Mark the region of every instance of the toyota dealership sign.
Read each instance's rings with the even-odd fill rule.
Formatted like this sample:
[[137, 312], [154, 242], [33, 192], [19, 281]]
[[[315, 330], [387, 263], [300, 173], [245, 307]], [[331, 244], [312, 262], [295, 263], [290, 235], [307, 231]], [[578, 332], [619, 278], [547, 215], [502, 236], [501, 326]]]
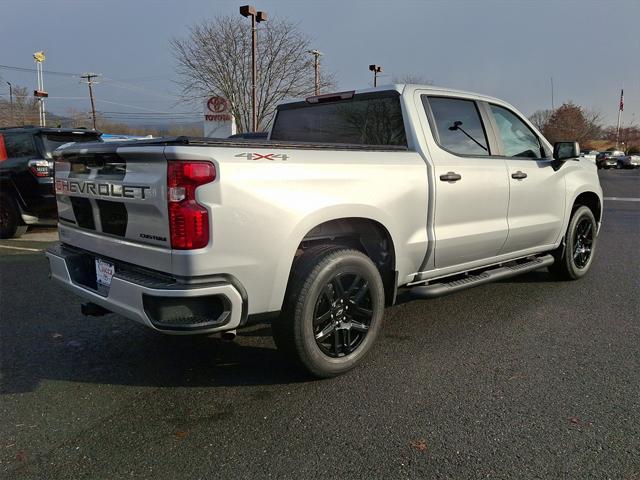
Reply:
[[236, 129], [235, 120], [232, 114], [230, 102], [226, 98], [218, 96], [212, 96], [205, 99], [204, 106], [204, 137], [226, 138], [236, 133]]

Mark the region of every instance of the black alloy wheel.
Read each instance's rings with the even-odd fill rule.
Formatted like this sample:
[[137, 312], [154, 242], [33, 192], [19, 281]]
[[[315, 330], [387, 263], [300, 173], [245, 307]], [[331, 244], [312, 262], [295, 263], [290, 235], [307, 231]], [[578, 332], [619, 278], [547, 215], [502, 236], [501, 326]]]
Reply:
[[593, 225], [589, 218], [582, 218], [577, 224], [574, 234], [574, 241], [573, 260], [577, 268], [582, 269], [586, 267], [589, 262], [591, 255], [594, 236]]
[[357, 349], [363, 342], [369, 330], [373, 314], [371, 303], [371, 294], [368, 281], [360, 275], [353, 273], [338, 273], [325, 286], [316, 303], [314, 314], [314, 334], [316, 342], [321, 351], [330, 357], [337, 358], [349, 354]]
[[317, 245], [306, 249], [293, 265], [281, 314], [272, 324], [273, 336], [278, 349], [313, 376], [326, 378], [345, 373], [361, 362], [374, 343], [380, 330], [384, 313], [384, 287], [380, 271], [369, 257], [360, 251], [337, 245]]
[[592, 264], [597, 241], [597, 222], [591, 209], [586, 206], [577, 206], [573, 212], [562, 243], [553, 253], [555, 261], [549, 268], [549, 272], [562, 279], [575, 280], [585, 275], [589, 270]]

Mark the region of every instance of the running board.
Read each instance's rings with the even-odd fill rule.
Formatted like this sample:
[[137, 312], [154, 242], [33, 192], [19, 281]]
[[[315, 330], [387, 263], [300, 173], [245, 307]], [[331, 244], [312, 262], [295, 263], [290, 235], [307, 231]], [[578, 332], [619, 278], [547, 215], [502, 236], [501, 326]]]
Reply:
[[412, 296], [423, 298], [430, 298], [437, 297], [460, 291], [468, 288], [507, 278], [546, 267], [554, 263], [554, 257], [551, 255], [545, 255], [540, 257], [536, 257], [525, 262], [510, 266], [497, 267], [480, 273], [468, 276], [464, 278], [447, 282], [434, 283], [430, 285], [413, 287], [410, 291]]

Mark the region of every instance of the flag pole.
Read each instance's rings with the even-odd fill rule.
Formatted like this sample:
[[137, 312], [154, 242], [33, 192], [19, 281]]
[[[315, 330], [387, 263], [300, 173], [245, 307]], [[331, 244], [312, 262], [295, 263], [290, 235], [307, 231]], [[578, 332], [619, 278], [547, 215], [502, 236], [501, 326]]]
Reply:
[[616, 150], [618, 150], [619, 146], [619, 133], [621, 121], [622, 112], [624, 107], [623, 92], [623, 90], [621, 90], [621, 94], [619, 106], [618, 118], [616, 132]]

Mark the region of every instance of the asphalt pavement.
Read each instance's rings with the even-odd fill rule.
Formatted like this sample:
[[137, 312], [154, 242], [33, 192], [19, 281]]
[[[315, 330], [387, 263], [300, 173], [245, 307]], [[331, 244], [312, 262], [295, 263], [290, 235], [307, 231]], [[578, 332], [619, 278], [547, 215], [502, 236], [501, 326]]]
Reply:
[[385, 324], [377, 345], [360, 368], [332, 380], [314, 381], [291, 369], [274, 348], [268, 324], [242, 331], [232, 344], [215, 337], [167, 337], [115, 315], [86, 319], [79, 312], [80, 300], [47, 279], [47, 263], [41, 249], [56, 238], [55, 231], [42, 229], [27, 234], [22, 240], [0, 241], [0, 478], [75, 479], [318, 478], [499, 478], [640, 479], [640, 202], [627, 200], [640, 197], [640, 171], [602, 171], [601, 177], [605, 200], [603, 225], [591, 273], [578, 282], [558, 282], [542, 271], [431, 300], [404, 301], [386, 311]]

